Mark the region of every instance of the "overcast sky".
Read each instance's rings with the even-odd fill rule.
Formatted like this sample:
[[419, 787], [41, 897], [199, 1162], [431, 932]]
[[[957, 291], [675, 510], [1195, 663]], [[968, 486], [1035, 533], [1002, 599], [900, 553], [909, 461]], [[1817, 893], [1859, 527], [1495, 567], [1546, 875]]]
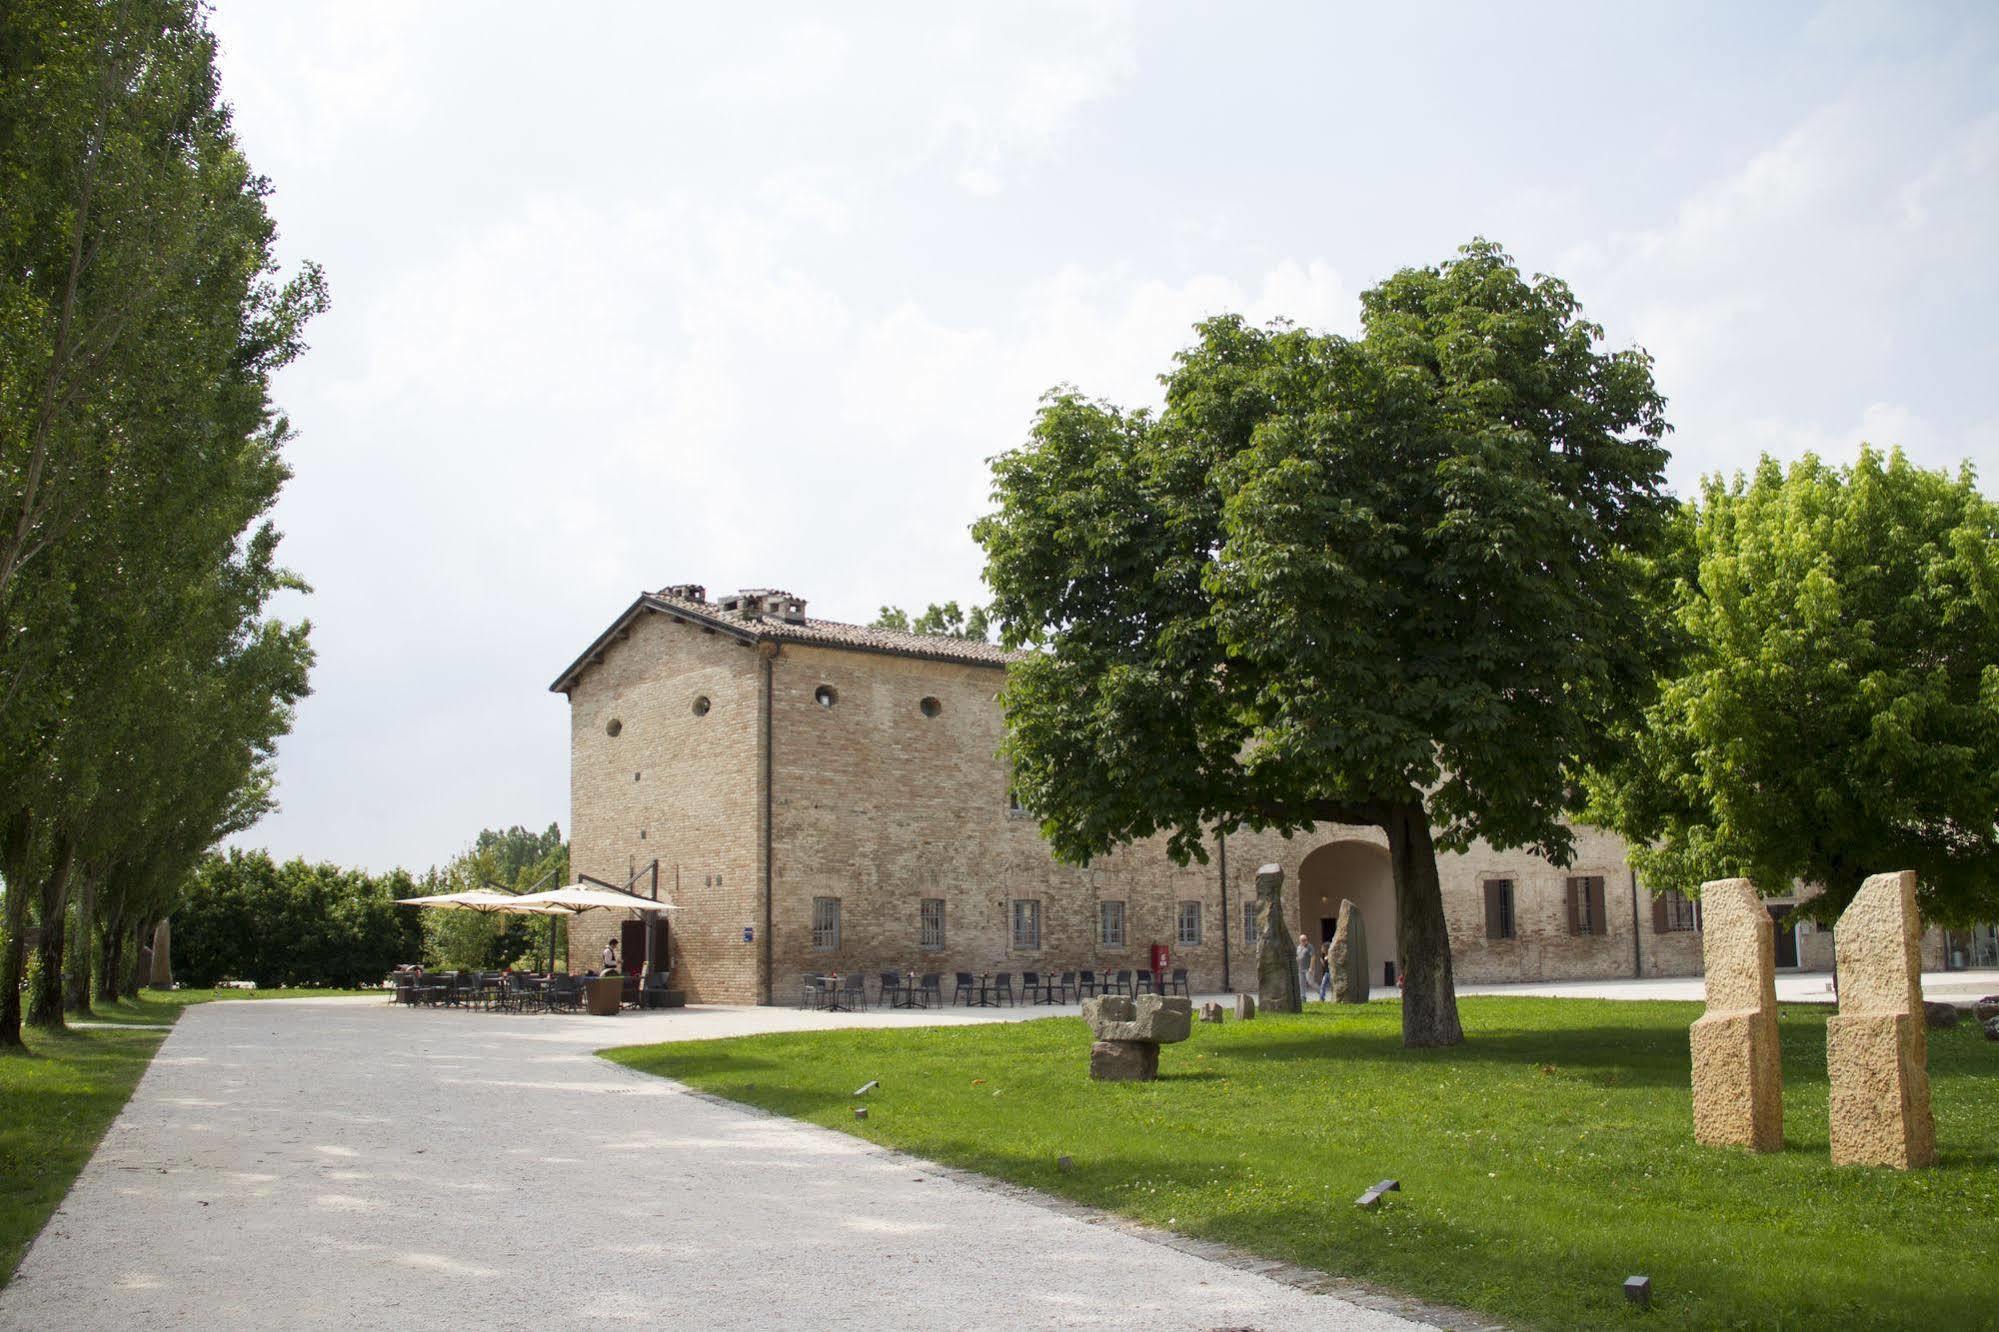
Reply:
[[335, 301], [277, 391], [299, 434], [279, 518], [287, 561], [309, 579], [319, 668], [280, 758], [280, 811], [239, 841], [376, 869], [442, 862], [484, 826], [568, 824], [567, 704], [545, 686], [641, 590], [676, 582], [789, 588], [819, 616], [866, 621], [881, 604], [981, 598], [980, 557], [966, 530], [987, 504], [987, 458], [1021, 441], [1040, 393], [1060, 381], [1137, 406], [1197, 318], [1227, 310], [1352, 332], [1359, 292], [1400, 266], [1440, 261], [1479, 233], [1571, 283], [1613, 345], [1648, 347], [1675, 426], [1672, 483], [1810, 449], [1846, 461], [1863, 439], [1999, 476], [1999, 6], [1895, 5], [944, 5], [796, 6], [215, 0], [224, 82], [250, 160], [273, 181], [284, 258], [325, 264]]

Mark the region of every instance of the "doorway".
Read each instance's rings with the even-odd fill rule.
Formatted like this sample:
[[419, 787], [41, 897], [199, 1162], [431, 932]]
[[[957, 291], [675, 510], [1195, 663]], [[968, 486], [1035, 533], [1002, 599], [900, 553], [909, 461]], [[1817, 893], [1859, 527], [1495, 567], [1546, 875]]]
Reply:
[[1773, 920], [1774, 965], [1778, 969], [1796, 970], [1799, 966], [1799, 950], [1796, 924], [1785, 924], [1785, 918], [1793, 908], [1787, 906], [1768, 906], [1768, 910]]

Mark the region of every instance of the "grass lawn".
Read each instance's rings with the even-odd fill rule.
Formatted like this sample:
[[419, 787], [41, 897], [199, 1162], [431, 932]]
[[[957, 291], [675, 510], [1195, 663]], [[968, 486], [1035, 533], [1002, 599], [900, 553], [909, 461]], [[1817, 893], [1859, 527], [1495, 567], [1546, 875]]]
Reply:
[[[1467, 997], [1459, 1002], [1469, 1041], [1450, 1051], [1403, 1051], [1395, 1002], [1196, 1028], [1191, 1042], [1164, 1048], [1158, 1082], [1098, 1085], [1087, 1078], [1087, 1028], [1076, 1018], [958, 1027], [793, 1034], [619, 1049], [605, 1057], [738, 1100], [1194, 1235], [1538, 1327], [1999, 1327], [1999, 1050], [1969, 1022], [1929, 1035], [1940, 1166], [1915, 1173], [1831, 1166], [1828, 1153], [1824, 1007], [1783, 1009], [1787, 1151], [1762, 1157], [1692, 1144], [1687, 1027], [1702, 1010], [1695, 1004]], [[1620, 1283], [1634, 1272], [1653, 1278], [1650, 1314], [1628, 1307]], [[1353, 1205], [1362, 1189], [1387, 1176], [1404, 1185], [1372, 1214]], [[852, 1090], [876, 1078], [867, 1122], [852, 1119]]]
[[172, 1023], [187, 1006], [218, 1000], [311, 997], [368, 993], [383, 996], [383, 991], [287, 990], [258, 991], [210, 990], [147, 991], [116, 1004], [98, 1004], [87, 1021], [123, 1024], [131, 1029], [78, 1029], [55, 1037], [28, 1027], [26, 1051], [0, 1052], [0, 1287], [10, 1280], [23, 1255], [129, 1097], [166, 1034], [155, 1027]]

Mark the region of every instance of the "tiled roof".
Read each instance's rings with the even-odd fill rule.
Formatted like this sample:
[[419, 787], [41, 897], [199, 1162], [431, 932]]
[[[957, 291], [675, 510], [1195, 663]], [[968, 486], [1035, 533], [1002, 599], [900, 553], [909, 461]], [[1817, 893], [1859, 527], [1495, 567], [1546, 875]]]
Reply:
[[989, 642], [896, 631], [808, 617], [799, 624], [770, 615], [748, 618], [723, 610], [711, 602], [697, 602], [663, 592], [647, 593], [643, 600], [662, 609], [696, 618], [705, 623], [741, 631], [755, 637], [884, 652], [935, 659], [954, 660], [1002, 666], [1015, 655]]
[[989, 642], [903, 632], [808, 617], [791, 621], [770, 613], [747, 617], [711, 602], [680, 595], [673, 591], [645, 592], [549, 687], [556, 692], [566, 691], [580, 673], [600, 658], [607, 644], [637, 616], [648, 611], [668, 613], [751, 642], [770, 640], [998, 667], [1020, 656]]

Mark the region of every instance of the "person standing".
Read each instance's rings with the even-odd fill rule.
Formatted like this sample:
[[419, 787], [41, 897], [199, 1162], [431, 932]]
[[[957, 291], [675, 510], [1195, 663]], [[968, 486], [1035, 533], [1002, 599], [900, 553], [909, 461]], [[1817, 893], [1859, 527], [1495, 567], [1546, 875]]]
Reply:
[[1321, 1002], [1327, 1002], [1330, 996], [1332, 963], [1332, 942], [1327, 940], [1322, 949], [1315, 951], [1315, 968], [1318, 974], [1318, 997]]
[[1305, 933], [1300, 933], [1297, 940], [1296, 956], [1299, 978], [1301, 1000], [1309, 990], [1308, 976], [1314, 952]]
[[601, 956], [601, 968], [604, 973], [611, 973], [617, 971], [619, 963], [618, 954], [618, 941], [614, 938], [607, 942]]

